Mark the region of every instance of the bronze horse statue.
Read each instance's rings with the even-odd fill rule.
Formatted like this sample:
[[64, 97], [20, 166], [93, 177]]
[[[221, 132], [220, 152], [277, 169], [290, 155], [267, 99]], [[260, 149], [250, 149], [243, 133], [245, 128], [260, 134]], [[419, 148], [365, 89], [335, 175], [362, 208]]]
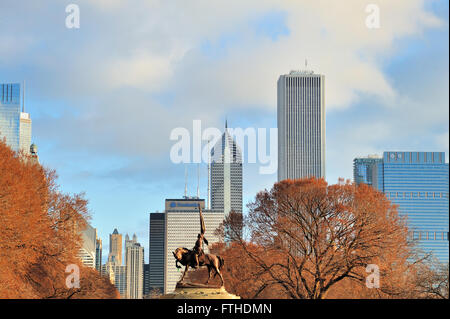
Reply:
[[[223, 277], [220, 271], [224, 265], [224, 261], [222, 257], [212, 254], [207, 254], [203, 253], [199, 259], [199, 267], [206, 266], [208, 269], [208, 278], [206, 282], [207, 285], [211, 278], [211, 274], [213, 269], [215, 271], [214, 278], [219, 275], [223, 286], [224, 282]], [[193, 251], [189, 249], [178, 247], [173, 253], [176, 260], [176, 268], [182, 268], [178, 263], [186, 267], [180, 281], [182, 282], [189, 268], [189, 266], [193, 267], [195, 263], [194, 259], [195, 257]]]
[[222, 257], [211, 254], [205, 254], [202, 249], [203, 245], [203, 240], [208, 246], [208, 241], [204, 238], [205, 230], [205, 225], [202, 213], [200, 204], [198, 205], [200, 217], [200, 233], [198, 234], [198, 238], [193, 249], [191, 250], [184, 247], [180, 247], [176, 249], [173, 253], [176, 260], [176, 268], [182, 268], [177, 263], [181, 263], [185, 268], [184, 272], [180, 281], [182, 282], [190, 266], [194, 268], [205, 266], [208, 268], [208, 278], [206, 284], [210, 281], [212, 269], [215, 271], [214, 278], [219, 275], [223, 286], [224, 282], [223, 277], [220, 271], [224, 265], [224, 261]]

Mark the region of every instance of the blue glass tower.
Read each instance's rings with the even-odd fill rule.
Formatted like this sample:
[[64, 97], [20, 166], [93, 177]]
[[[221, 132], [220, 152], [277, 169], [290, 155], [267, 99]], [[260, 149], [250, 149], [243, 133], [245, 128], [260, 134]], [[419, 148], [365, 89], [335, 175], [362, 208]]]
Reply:
[[449, 228], [449, 167], [445, 160], [445, 152], [384, 152], [382, 160], [375, 164], [372, 170], [373, 187], [385, 193], [386, 197], [398, 206], [399, 214], [406, 216], [411, 237], [417, 242], [418, 247], [427, 253], [431, 252], [442, 262], [447, 263], [449, 259], [449, 240], [448, 236]]
[[13, 150], [18, 151], [20, 146], [20, 117], [21, 113], [20, 88], [20, 84], [0, 84], [0, 139], [6, 139], [6, 144], [10, 146]]
[[382, 177], [381, 170], [382, 166], [377, 164], [382, 164], [382, 158], [374, 155], [369, 156], [361, 158], [355, 158], [353, 162], [353, 177], [356, 184], [364, 183], [371, 186], [375, 183], [380, 184]]

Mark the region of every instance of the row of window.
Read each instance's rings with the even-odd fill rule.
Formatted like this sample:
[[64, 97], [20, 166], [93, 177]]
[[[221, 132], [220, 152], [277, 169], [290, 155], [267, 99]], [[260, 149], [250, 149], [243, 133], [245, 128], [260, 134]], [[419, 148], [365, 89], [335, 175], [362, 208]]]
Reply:
[[389, 198], [448, 198], [448, 193], [440, 192], [389, 192], [385, 195]]
[[410, 238], [414, 240], [449, 240], [448, 233], [449, 232], [440, 232], [422, 231], [411, 231], [409, 234]]

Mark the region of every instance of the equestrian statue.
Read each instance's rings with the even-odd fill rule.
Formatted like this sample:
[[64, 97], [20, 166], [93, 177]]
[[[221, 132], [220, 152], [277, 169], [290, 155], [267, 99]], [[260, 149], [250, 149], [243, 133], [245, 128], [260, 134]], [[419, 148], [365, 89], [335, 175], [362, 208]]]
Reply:
[[208, 242], [205, 236], [205, 225], [202, 213], [200, 204], [198, 205], [200, 217], [200, 232], [198, 235], [193, 249], [189, 249], [184, 247], [180, 247], [176, 249], [173, 253], [176, 260], [176, 267], [180, 269], [179, 263], [186, 267], [180, 281], [182, 282], [190, 266], [195, 269], [199, 267], [208, 267], [208, 278], [206, 282], [207, 285], [211, 277], [212, 272], [214, 269], [214, 278], [219, 275], [223, 287], [224, 282], [223, 277], [220, 270], [224, 267], [224, 261], [222, 257], [212, 254], [205, 254], [203, 250], [203, 242], [208, 246]]

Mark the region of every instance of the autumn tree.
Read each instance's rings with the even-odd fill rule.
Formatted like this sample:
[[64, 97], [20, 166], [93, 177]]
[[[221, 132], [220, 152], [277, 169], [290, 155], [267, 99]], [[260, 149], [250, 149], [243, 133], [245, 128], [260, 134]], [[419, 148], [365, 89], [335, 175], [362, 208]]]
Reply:
[[[221, 254], [236, 255], [231, 258], [226, 258], [226, 269], [228, 273], [232, 272], [238, 281], [244, 281], [248, 288], [245, 296], [252, 298], [264, 295], [274, 297], [274, 292], [278, 297], [322, 299], [341, 283], [353, 284], [377, 296], [400, 296], [404, 291], [405, 284], [411, 281], [409, 275], [413, 270], [410, 260], [413, 256], [407, 234], [408, 230], [403, 219], [399, 217], [396, 209], [383, 194], [364, 184], [357, 186], [349, 182], [329, 185], [322, 179], [310, 179], [286, 180], [275, 184], [270, 191], [266, 190], [258, 193], [254, 201], [248, 205], [249, 211], [243, 222], [249, 238], [242, 238], [240, 227], [234, 227], [232, 219], [226, 220], [223, 228], [235, 233], [226, 236], [234, 236], [235, 240], [233, 244], [223, 248]], [[371, 290], [366, 287], [367, 265], [375, 265], [380, 275], [380, 286], [374, 285]], [[234, 282], [230, 292], [243, 294], [238, 282]]]
[[[56, 183], [56, 173], [43, 167], [23, 154], [12, 151], [4, 142], [0, 140], [0, 298], [72, 298], [76, 295], [84, 297], [101, 298], [113, 298], [117, 296], [114, 286], [104, 281], [97, 272], [93, 272], [82, 266], [77, 256], [82, 243], [80, 233], [89, 217], [87, 206], [87, 201], [82, 194], [69, 195], [61, 192]], [[81, 282], [80, 287], [76, 290], [66, 287], [66, 267], [72, 264], [76, 265], [80, 268]]]

